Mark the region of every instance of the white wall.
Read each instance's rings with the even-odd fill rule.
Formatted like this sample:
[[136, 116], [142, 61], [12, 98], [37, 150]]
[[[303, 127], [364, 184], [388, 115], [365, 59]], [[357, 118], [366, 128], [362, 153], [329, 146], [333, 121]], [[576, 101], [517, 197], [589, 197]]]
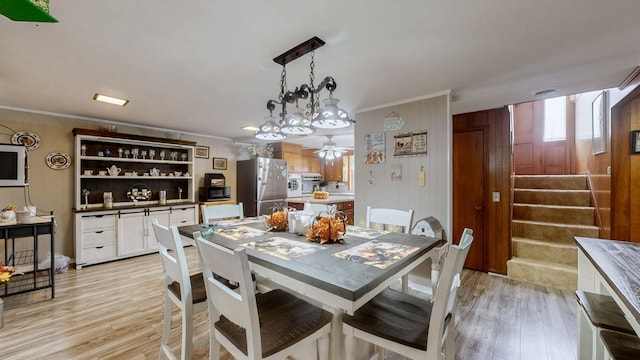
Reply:
[[[451, 157], [450, 153], [452, 138], [450, 104], [450, 93], [446, 92], [432, 97], [360, 112], [356, 114], [355, 136], [355, 223], [364, 222], [367, 206], [415, 210], [414, 222], [428, 216], [432, 216], [439, 220], [445, 231], [445, 236], [449, 235], [451, 228]], [[384, 164], [364, 164], [365, 154], [365, 135], [370, 133], [384, 132], [384, 118], [394, 111], [404, 119], [404, 127], [396, 131], [385, 132], [386, 158]], [[427, 130], [427, 155], [394, 157], [394, 135], [422, 131]], [[402, 181], [391, 181], [391, 169], [394, 164], [402, 164]], [[418, 185], [419, 172], [422, 167], [425, 172], [426, 183], [424, 187]], [[370, 171], [374, 178], [374, 185], [368, 182]]]

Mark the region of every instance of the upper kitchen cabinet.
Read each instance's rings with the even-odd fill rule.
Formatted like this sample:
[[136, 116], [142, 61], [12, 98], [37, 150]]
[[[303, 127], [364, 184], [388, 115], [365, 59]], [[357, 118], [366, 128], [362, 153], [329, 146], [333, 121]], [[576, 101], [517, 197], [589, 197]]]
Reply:
[[313, 173], [319, 173], [324, 174], [325, 170], [324, 164], [324, 160], [314, 153], [315, 149], [302, 149], [303, 159], [307, 160], [308, 168], [308, 172]]
[[325, 162], [324, 181], [343, 181], [343, 160], [341, 156], [340, 158], [336, 158], [332, 160], [326, 160]]
[[301, 145], [291, 143], [282, 142], [273, 144], [274, 154], [274, 158], [287, 160], [287, 171], [295, 173], [308, 172], [308, 164], [305, 158], [303, 160]]

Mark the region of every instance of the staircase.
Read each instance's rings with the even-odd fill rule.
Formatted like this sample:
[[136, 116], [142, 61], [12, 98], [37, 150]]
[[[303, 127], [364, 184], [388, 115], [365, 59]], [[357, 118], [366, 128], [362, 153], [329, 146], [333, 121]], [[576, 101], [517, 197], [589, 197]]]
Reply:
[[577, 286], [577, 248], [573, 236], [599, 237], [598, 228], [594, 225], [594, 208], [590, 207], [590, 192], [587, 187], [587, 177], [583, 175], [560, 175], [556, 176], [538, 175], [521, 175], [514, 178], [514, 197], [512, 231], [512, 257], [507, 263], [507, 274], [509, 278], [555, 288], [575, 291]]

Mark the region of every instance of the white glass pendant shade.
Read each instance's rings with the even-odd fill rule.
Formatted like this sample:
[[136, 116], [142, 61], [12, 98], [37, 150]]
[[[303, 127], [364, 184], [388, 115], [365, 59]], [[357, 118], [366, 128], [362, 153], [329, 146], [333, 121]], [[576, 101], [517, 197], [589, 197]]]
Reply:
[[305, 117], [302, 109], [296, 107], [290, 114], [286, 116], [281, 131], [286, 134], [299, 135], [306, 135], [314, 133], [315, 129], [311, 125], [310, 120]]
[[318, 110], [318, 111], [313, 117], [311, 124], [314, 128], [333, 129], [345, 128], [351, 125], [352, 123], [347, 112], [337, 107], [339, 100], [334, 98], [328, 98], [323, 100], [324, 106]]
[[265, 118], [266, 122], [260, 126], [258, 131], [254, 134], [254, 138], [262, 140], [281, 140], [286, 139], [286, 135], [281, 132], [281, 128], [274, 117], [269, 116]]

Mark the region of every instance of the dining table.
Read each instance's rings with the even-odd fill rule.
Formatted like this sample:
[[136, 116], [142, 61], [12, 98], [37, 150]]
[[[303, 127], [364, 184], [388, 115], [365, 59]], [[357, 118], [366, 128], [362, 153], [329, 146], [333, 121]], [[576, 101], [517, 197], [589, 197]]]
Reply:
[[269, 231], [260, 218], [246, 218], [209, 224], [199, 224], [178, 227], [179, 234], [187, 241], [193, 241], [194, 233], [199, 232], [204, 239], [231, 249], [246, 248], [251, 270], [258, 277], [295, 293], [321, 306], [333, 314], [330, 358], [335, 359], [353, 358], [353, 354], [345, 354], [345, 342], [355, 340], [337, 335], [342, 333], [342, 314], [346, 313], [351, 315], [364, 304], [429, 258], [439, 263], [440, 252], [435, 250], [446, 244], [445, 240], [425, 236], [385, 231], [349, 226], [340, 241], [329, 244], [320, 244], [295, 233], [283, 231]]

